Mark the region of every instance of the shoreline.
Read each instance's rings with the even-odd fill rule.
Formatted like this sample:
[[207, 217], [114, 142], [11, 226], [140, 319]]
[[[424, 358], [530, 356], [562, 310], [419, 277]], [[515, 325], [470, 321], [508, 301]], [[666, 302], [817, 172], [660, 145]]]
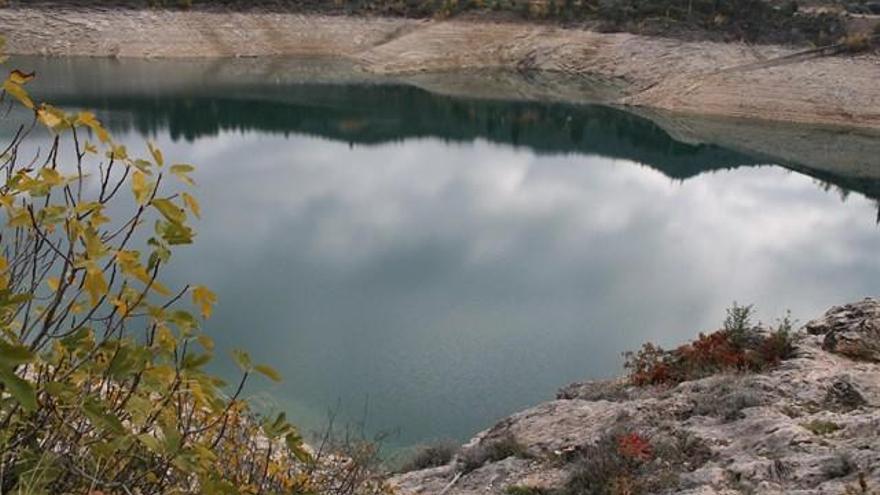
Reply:
[[[524, 98], [557, 98], [693, 115], [880, 130], [880, 55], [873, 53], [821, 57], [766, 64], [770, 61], [798, 52], [795, 48], [772, 45], [677, 40], [624, 33], [605, 33], [538, 23], [471, 20], [436, 20], [287, 13], [264, 11], [222, 11], [118, 10], [86, 6], [48, 7], [0, 7], [0, 31], [6, 38], [9, 55], [77, 56], [128, 58], [242, 58], [329, 57], [351, 64], [354, 70], [375, 78], [428, 78], [450, 73], [492, 70], [516, 72], [547, 81], [532, 84]], [[478, 92], [479, 97], [494, 97], [496, 88], [490, 86]], [[523, 87], [515, 85], [499, 90], [515, 96]]]
[[612, 379], [569, 384], [558, 391], [555, 399], [505, 417], [464, 444], [449, 460], [390, 477], [390, 481], [400, 495], [434, 494], [457, 495], [569, 495], [585, 493], [661, 493], [679, 495], [736, 495], [755, 493], [778, 495], [812, 495], [874, 493], [880, 486], [880, 315], [880, 300], [870, 298], [832, 308], [791, 334], [792, 354], [764, 371], [723, 371], [670, 384], [647, 384], [635, 382], [632, 375]]

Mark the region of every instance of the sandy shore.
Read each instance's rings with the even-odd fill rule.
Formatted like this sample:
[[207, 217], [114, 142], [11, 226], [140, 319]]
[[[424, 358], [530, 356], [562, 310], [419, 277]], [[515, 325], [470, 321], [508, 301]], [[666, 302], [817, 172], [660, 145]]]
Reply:
[[[602, 33], [538, 24], [460, 20], [437, 21], [391, 18], [306, 15], [288, 13], [199, 11], [129, 10], [71, 7], [37, 8], [0, 8], [0, 33], [7, 38], [7, 51], [12, 54], [67, 56], [156, 57], [226, 57], [329, 56], [347, 60], [366, 73], [395, 76], [481, 69], [505, 69], [538, 74], [556, 73], [570, 83], [549, 91], [570, 92], [577, 99], [577, 81], [604, 80], [606, 90], [590, 93], [591, 100], [691, 114], [880, 129], [880, 54], [826, 57], [756, 68], [754, 64], [795, 52], [787, 47], [670, 40], [623, 33]], [[505, 96], [485, 87], [480, 96]], [[516, 93], [517, 88], [506, 88], [503, 92]]]

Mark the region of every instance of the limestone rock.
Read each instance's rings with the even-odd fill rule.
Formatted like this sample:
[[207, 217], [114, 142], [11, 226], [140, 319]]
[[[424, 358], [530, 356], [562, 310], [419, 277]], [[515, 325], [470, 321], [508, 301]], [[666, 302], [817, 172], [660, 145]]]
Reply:
[[805, 329], [812, 334], [820, 334], [825, 336], [823, 346], [826, 350], [856, 359], [876, 362], [880, 362], [880, 301], [872, 298], [868, 298], [862, 301], [832, 308], [822, 317], [807, 324]]
[[[556, 399], [505, 418], [464, 445], [458, 459], [447, 466], [393, 477], [399, 494], [503, 495], [510, 486], [549, 489], [562, 487], [587, 465], [587, 475], [603, 476], [602, 469], [616, 466], [599, 458], [617, 455], [618, 444], [606, 442], [610, 432], [629, 432], [648, 440], [651, 446], [638, 473], [651, 472], [650, 478], [641, 479], [661, 488], [641, 493], [664, 493], [680, 495], [731, 495], [745, 493], [810, 495], [844, 494], [848, 487], [857, 490], [860, 475], [866, 479], [870, 492], [880, 490], [880, 355], [874, 346], [880, 344], [880, 302], [870, 299], [834, 308], [796, 334], [796, 356], [761, 374], [727, 373], [666, 387], [629, 387], [623, 379], [569, 385], [561, 390]], [[461, 459], [481, 449], [491, 452], [498, 442], [520, 446], [503, 450], [506, 457], [483, 455], [465, 469]]]

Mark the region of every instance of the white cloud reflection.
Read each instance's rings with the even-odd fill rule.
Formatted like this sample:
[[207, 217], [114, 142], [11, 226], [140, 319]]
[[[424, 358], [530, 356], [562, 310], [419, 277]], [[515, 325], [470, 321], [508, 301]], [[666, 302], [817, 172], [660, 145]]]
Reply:
[[617, 374], [620, 352], [650, 339], [671, 345], [717, 324], [730, 301], [757, 302], [766, 320], [790, 308], [803, 321], [831, 305], [876, 293], [880, 272], [880, 234], [874, 224], [875, 204], [855, 194], [845, 201], [820, 189], [810, 178], [770, 166], [704, 174], [684, 182], [674, 181], [646, 166], [596, 156], [546, 155], [480, 141], [462, 144], [426, 139], [366, 147], [314, 138], [228, 133], [186, 144], [160, 139], [167, 156], [201, 165], [197, 174], [206, 219], [199, 223], [199, 243], [176, 259], [174, 279], [204, 281], [219, 291], [221, 304], [211, 327], [222, 347], [249, 346], [261, 360], [276, 364], [288, 378], [273, 394], [306, 423], [313, 423], [340, 398], [347, 409], [357, 411], [368, 396], [373, 426], [378, 429], [401, 428], [400, 442], [406, 444], [432, 437], [467, 436], [504, 414], [549, 396], [566, 381]]

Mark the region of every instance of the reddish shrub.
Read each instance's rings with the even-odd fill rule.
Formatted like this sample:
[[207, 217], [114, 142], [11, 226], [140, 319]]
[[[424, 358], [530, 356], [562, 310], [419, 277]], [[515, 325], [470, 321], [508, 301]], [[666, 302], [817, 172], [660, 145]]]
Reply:
[[778, 329], [768, 334], [761, 333], [758, 328], [744, 325], [717, 331], [709, 334], [700, 334], [696, 340], [670, 351], [665, 351], [660, 347], [647, 342], [639, 351], [625, 353], [626, 362], [624, 366], [628, 370], [630, 382], [637, 386], [672, 384], [700, 378], [724, 371], [760, 371], [776, 365], [793, 356], [794, 348], [790, 332], [792, 324], [788, 316], [781, 323]]
[[637, 433], [633, 432], [619, 437], [618, 442], [618, 453], [622, 456], [629, 459], [640, 461], [649, 461], [653, 456], [653, 447], [649, 441]]

